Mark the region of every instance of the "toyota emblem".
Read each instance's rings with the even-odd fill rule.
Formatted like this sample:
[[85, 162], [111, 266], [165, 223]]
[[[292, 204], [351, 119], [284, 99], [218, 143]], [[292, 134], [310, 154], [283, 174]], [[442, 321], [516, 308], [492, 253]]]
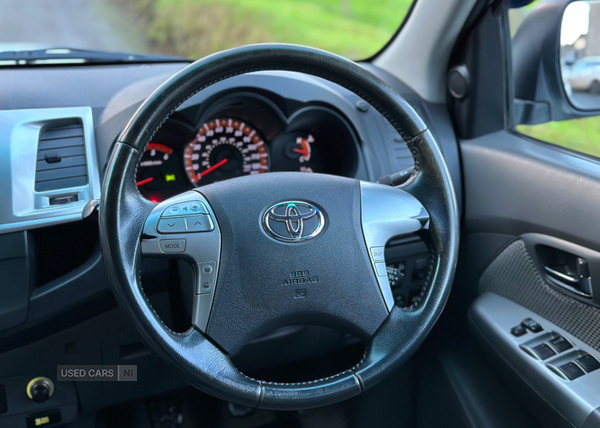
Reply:
[[321, 211], [316, 207], [309, 203], [301, 201], [288, 201], [276, 204], [267, 209], [263, 216], [263, 226], [268, 235], [282, 242], [292, 243], [305, 241], [313, 238], [319, 235], [323, 229], [324, 225], [324, 217]]

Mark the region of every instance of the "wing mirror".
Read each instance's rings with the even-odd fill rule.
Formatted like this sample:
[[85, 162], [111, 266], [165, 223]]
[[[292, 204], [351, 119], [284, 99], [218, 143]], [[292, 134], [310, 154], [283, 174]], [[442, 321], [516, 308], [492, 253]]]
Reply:
[[569, 4], [564, 11], [561, 28], [560, 41], [560, 56], [561, 72], [565, 91], [571, 103], [579, 109], [590, 110], [600, 109], [600, 1], [576, 1]]
[[512, 41], [514, 94], [515, 101], [513, 111], [514, 124], [535, 124], [600, 115], [600, 0], [584, 1], [556, 0], [548, 0], [536, 6], [523, 21]]

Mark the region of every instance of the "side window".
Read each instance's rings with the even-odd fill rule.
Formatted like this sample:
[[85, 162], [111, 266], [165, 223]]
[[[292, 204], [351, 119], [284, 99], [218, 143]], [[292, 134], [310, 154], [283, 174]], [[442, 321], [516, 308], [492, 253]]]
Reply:
[[[560, 39], [561, 72], [565, 90], [572, 106], [581, 110], [600, 110], [600, 1], [575, 1], [568, 6], [563, 15]], [[530, 137], [600, 158], [600, 115], [578, 119], [574, 119], [557, 122], [553, 121], [532, 125], [516, 125], [516, 131]], [[536, 0], [530, 5], [509, 11], [509, 21], [512, 38], [516, 34], [520, 25], [528, 14], [536, 7], [543, 7], [541, 0]]]

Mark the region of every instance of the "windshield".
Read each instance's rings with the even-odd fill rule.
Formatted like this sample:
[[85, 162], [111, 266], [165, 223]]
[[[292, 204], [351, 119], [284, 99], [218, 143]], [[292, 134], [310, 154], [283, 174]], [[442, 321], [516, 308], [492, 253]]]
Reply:
[[2, 0], [0, 7], [0, 52], [62, 48], [143, 54], [183, 56], [194, 60], [218, 51], [246, 44], [272, 42], [294, 43], [320, 48], [354, 59], [368, 58], [378, 52], [396, 32], [409, 10], [412, 0], [136, 0]]

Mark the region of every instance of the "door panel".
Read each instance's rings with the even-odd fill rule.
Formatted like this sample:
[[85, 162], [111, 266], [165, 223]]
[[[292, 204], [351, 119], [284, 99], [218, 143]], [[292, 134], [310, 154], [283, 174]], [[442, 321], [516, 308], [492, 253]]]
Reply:
[[600, 251], [600, 162], [589, 157], [505, 131], [502, 131], [479, 138], [460, 142], [463, 170], [463, 181], [465, 197], [465, 228], [467, 232], [481, 232], [504, 233], [515, 235], [536, 232], [558, 237]]
[[[554, 408], [564, 419], [550, 419], [544, 421], [546, 426], [596, 426], [600, 405], [600, 370], [587, 369], [582, 364], [590, 358], [600, 359], [600, 290], [600, 197], [600, 161], [505, 131], [474, 139], [459, 142], [462, 156], [465, 215], [460, 279], [470, 278], [462, 286], [468, 289], [471, 296], [478, 296], [469, 309], [469, 319], [476, 336], [492, 354], [499, 358], [528, 386], [530, 394], [541, 397], [543, 405], [530, 403], [535, 414], [543, 414]], [[533, 318], [544, 329], [538, 332], [526, 329], [522, 335], [511, 334], [511, 329], [519, 325], [526, 318]], [[588, 297], [579, 288], [585, 284], [589, 276], [594, 298]], [[495, 254], [482, 263], [470, 255]], [[560, 337], [570, 344], [562, 350], [553, 342], [562, 343]], [[584, 270], [577, 271], [577, 263], [584, 265]], [[470, 271], [469, 267], [478, 265], [476, 272]], [[575, 378], [568, 379], [571, 367]], [[491, 241], [491, 236], [503, 236]]]

